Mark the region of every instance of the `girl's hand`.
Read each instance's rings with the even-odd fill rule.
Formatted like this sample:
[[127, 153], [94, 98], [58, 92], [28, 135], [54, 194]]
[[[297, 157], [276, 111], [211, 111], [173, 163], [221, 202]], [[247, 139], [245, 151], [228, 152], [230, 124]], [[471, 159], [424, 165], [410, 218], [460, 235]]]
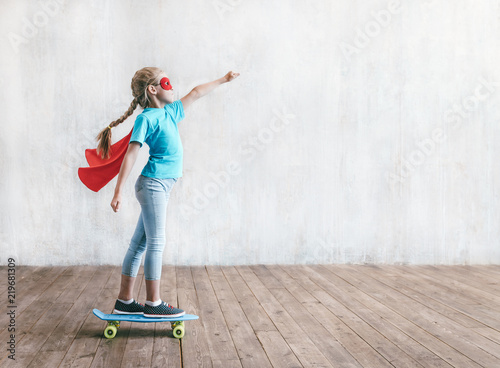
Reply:
[[230, 71], [224, 77], [225, 82], [229, 82], [236, 78], [241, 74]]
[[121, 198], [121, 194], [116, 192], [112, 200], [111, 205], [112, 208], [115, 213], [119, 211], [121, 204], [122, 199]]
[[239, 73], [235, 73], [230, 70], [225, 76], [211, 82], [206, 83], [199, 85], [195, 87], [185, 96], [180, 99], [185, 110], [193, 103], [197, 100], [206, 95], [222, 84], [231, 81], [240, 75]]

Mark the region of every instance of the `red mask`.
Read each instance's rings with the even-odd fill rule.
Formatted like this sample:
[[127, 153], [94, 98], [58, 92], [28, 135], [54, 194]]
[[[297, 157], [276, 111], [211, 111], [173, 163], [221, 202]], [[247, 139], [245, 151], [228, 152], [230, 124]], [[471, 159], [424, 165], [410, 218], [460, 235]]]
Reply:
[[163, 77], [160, 81], [160, 83], [161, 87], [165, 90], [169, 90], [173, 89], [172, 85], [170, 83], [169, 79], [167, 77]]

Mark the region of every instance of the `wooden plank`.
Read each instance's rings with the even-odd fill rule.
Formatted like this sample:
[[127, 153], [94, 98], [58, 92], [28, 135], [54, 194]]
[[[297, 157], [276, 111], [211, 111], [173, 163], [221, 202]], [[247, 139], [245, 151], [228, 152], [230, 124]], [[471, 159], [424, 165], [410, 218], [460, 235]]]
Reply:
[[297, 323], [311, 340], [323, 353], [333, 366], [350, 367], [362, 367], [337, 340], [333, 331], [329, 331], [323, 324], [323, 323], [315, 318], [312, 311], [300, 303], [290, 291], [286, 289], [272, 273], [264, 266], [255, 266], [251, 268], [263, 283]]
[[496, 270], [499, 274], [500, 272], [500, 266], [499, 264], [493, 265], [495, 264], [490, 264], [482, 266], [485, 267], [487, 269], [491, 269]]
[[[19, 343], [43, 314], [56, 303], [61, 301], [49, 298], [43, 298], [45, 301], [37, 299], [36, 303], [32, 303], [21, 313], [17, 309], [16, 322], [16, 329], [15, 333], [16, 337], [16, 342]], [[28, 287], [32, 280], [39, 280], [44, 274], [46, 278], [45, 282], [50, 282], [50, 274], [40, 271], [49, 271], [51, 268], [31, 267], [32, 271], [28, 272], [27, 270], [23, 271], [25, 283], [21, 283], [17, 286], [22, 290], [26, 284]], [[11, 335], [5, 327], [0, 334], [1, 341], [8, 341], [7, 336]], [[60, 274], [57, 272], [51, 275], [56, 279], [57, 279], [59, 275], [63, 275], [72, 274], [67, 271], [72, 268], [70, 267]], [[48, 295], [55, 296], [58, 290], [52, 289], [52, 292], [48, 292]], [[80, 281], [74, 280], [75, 283]], [[45, 293], [41, 293], [42, 297]]]
[[[459, 355], [454, 353], [452, 358], [449, 353], [445, 356], [440, 355], [434, 345], [427, 347], [434, 352], [453, 365], [459, 363], [465, 366], [493, 366], [498, 363], [497, 359], [466, 340], [459, 334], [456, 334], [451, 331], [457, 331], [464, 332], [467, 330], [450, 320], [442, 322], [446, 317], [442, 316], [430, 309], [422, 305], [416, 306], [414, 301], [395, 290], [384, 285], [367, 273], [360, 273], [359, 267], [339, 266], [337, 267], [329, 267], [330, 271], [348, 282], [378, 301], [437, 338], [448, 345], [454, 348]], [[425, 287], [424, 283], [420, 287]]]
[[[108, 339], [103, 336], [103, 332], [108, 323], [101, 321], [102, 323], [99, 335], [100, 339], [99, 344], [92, 361], [91, 368], [110, 367], [120, 367], [124, 356], [125, 350], [132, 324], [131, 322], [121, 322], [116, 336], [112, 339]], [[101, 301], [97, 304], [104, 309], [107, 305], [107, 312], [112, 312], [120, 289], [121, 275], [122, 266], [115, 266], [112, 271], [108, 280], [104, 286], [104, 290], [107, 294], [105, 301]], [[140, 269], [137, 276], [140, 280], [141, 271]], [[136, 284], [133, 290], [137, 290], [137, 286], [138, 282], [136, 280]], [[133, 297], [137, 297], [136, 293]], [[106, 302], [107, 299], [111, 302]]]
[[48, 286], [44, 291], [36, 300], [39, 301], [50, 301], [57, 300], [63, 292], [69, 285], [76, 280], [77, 276], [69, 274], [63, 275], [58, 276], [53, 283]]
[[303, 274], [300, 267], [291, 268], [290, 266], [283, 267], [277, 266], [267, 266], [276, 277], [281, 281], [286, 283], [288, 289], [293, 291], [293, 295], [309, 310], [313, 313], [316, 317], [334, 336], [359, 363], [364, 367], [375, 366], [388, 366], [388, 362], [384, 359], [364, 340], [357, 334], [336, 315], [338, 310], [335, 307], [335, 302], [334, 298]]
[[[34, 271], [30, 279], [25, 280], [23, 284], [16, 287], [16, 313], [19, 318], [25, 309], [42, 294], [59, 275], [65, 271], [66, 267], [43, 267], [35, 271]], [[9, 316], [5, 313], [0, 313], [0, 326], [2, 326], [2, 332], [8, 324]]]
[[472, 298], [458, 292], [454, 289], [448, 287], [434, 278], [417, 272], [414, 267], [402, 267], [401, 265], [400, 269], [404, 269], [400, 281], [405, 283], [405, 285], [411, 288], [415, 288], [415, 285], [426, 285], [418, 290], [425, 290], [425, 294], [434, 299], [480, 322], [497, 330], [500, 330], [500, 322], [497, 317], [498, 313], [494, 310], [485, 309]]
[[[15, 275], [16, 289], [19, 288], [21, 289], [24, 288], [26, 281], [31, 279], [35, 270], [41, 269], [41, 267], [25, 266], [21, 266], [15, 265]], [[0, 266], [0, 280], [3, 280], [0, 284], [0, 300], [6, 300], [7, 298], [8, 285], [5, 281], [7, 280], [8, 268], [7, 266]]]
[[310, 339], [300, 327], [286, 311], [285, 309], [266, 287], [262, 283], [250, 268], [245, 266], [238, 266], [236, 268], [266, 312], [269, 315], [276, 327], [302, 364], [307, 367], [314, 366], [330, 367], [331, 365], [328, 360], [318, 348], [313, 343]]
[[294, 354], [291, 349], [282, 336], [279, 331], [275, 330], [271, 331], [265, 331], [261, 330], [255, 332], [258, 338], [265, 349], [272, 363], [273, 367], [293, 368], [302, 367], [304, 366], [302, 365]]
[[16, 353], [15, 360], [7, 359], [7, 356], [1, 361], [2, 367], [8, 368], [11, 367], [27, 367], [32, 360], [36, 357], [39, 350], [51, 335], [52, 332], [68, 312], [72, 305], [69, 303], [57, 303], [48, 308], [45, 312], [25, 336], [23, 339], [16, 344]]
[[[313, 282], [323, 289], [330, 297], [323, 296], [321, 301], [370, 346], [373, 350], [372, 354], [377, 353], [386, 360], [384, 364], [393, 365], [399, 367], [422, 367], [419, 363], [406, 352], [409, 351], [429, 357], [429, 352], [392, 326], [389, 322], [381, 318], [367, 305], [364, 305], [357, 300], [343, 287], [338, 287], [329, 279], [318, 273], [321, 269], [316, 270], [309, 267], [299, 267], [296, 271], [307, 277]], [[397, 343], [390, 340], [391, 336]]]
[[206, 335], [203, 324], [201, 319], [199, 302], [194, 285], [191, 269], [185, 266], [176, 267], [177, 283], [177, 291], [178, 303], [180, 307], [190, 314], [200, 315], [200, 319], [186, 322], [185, 335], [181, 342], [181, 352], [182, 366], [187, 367], [212, 367], [212, 363]]
[[[15, 333], [16, 349], [16, 355], [17, 353], [17, 347], [24, 338], [32, 333], [32, 329], [42, 316], [53, 306], [53, 302], [43, 302], [39, 303], [33, 303], [25, 309], [22, 318], [16, 316], [15, 325], [15, 331], [9, 332], [6, 327], [0, 334], [0, 339], [6, 343], [10, 340], [11, 333]], [[3, 367], [2, 363], [6, 360], [9, 353], [6, 349], [1, 351], [0, 356], [0, 366]]]
[[101, 335], [99, 345], [91, 365], [91, 368], [111, 367], [120, 367], [122, 362], [126, 344], [128, 339], [128, 335], [130, 332], [130, 322], [126, 324], [121, 323], [120, 328], [116, 337], [112, 339], [108, 339]]
[[[353, 308], [351, 302], [354, 301], [361, 303], [366, 309], [361, 307], [355, 308], [357, 314], [368, 322], [372, 326], [390, 339], [397, 346], [407, 354], [414, 358], [418, 363], [427, 367], [446, 367], [450, 365], [445, 361], [448, 356], [450, 361], [460, 361], [460, 358], [468, 359], [460, 355], [443, 343], [399, 314], [389, 308], [384, 304], [375, 299], [364, 291], [354, 287], [350, 284], [350, 280], [345, 281], [344, 279], [337, 277], [333, 274], [324, 274], [319, 266], [314, 269], [309, 271], [308, 275], [316, 282], [323, 286], [336, 298], [344, 304]], [[332, 285], [338, 286], [339, 290], [335, 293]], [[385, 290], [378, 293], [384, 298]], [[319, 276], [314, 276], [311, 272], [315, 272]], [[397, 362], [391, 359], [392, 365]], [[327, 280], [327, 283], [321, 280]]]
[[228, 266], [223, 268], [222, 270], [235, 295], [254, 331], [277, 331], [277, 330], [274, 324], [262, 307], [251, 290], [238, 272], [235, 267]]
[[[90, 313], [89, 313], [82, 326], [65, 355], [58, 368], [87, 368], [91, 366], [100, 343], [103, 338], [103, 332], [107, 324]], [[103, 288], [94, 303], [96, 308], [101, 309], [109, 310], [113, 308], [116, 298], [115, 293], [110, 293], [108, 289]], [[121, 327], [118, 333], [122, 333]]]
[[[153, 347], [151, 367], [181, 367], [181, 361], [180, 340], [173, 337], [170, 323], [155, 323], [155, 333]], [[162, 300], [174, 306], [183, 307], [178, 305], [177, 288], [177, 278], [176, 271], [174, 266], [164, 266], [162, 271], [160, 289], [160, 293]], [[190, 329], [190, 324], [189, 321], [186, 325], [186, 329]]]
[[[172, 337], [169, 323], [145, 324], [123, 323], [116, 338], [110, 340], [103, 338], [104, 322], [91, 315], [92, 306], [111, 311], [119, 289], [121, 267], [109, 267], [108, 278], [103, 273], [104, 267], [85, 266], [65, 267], [16, 267], [18, 299], [24, 309], [16, 317], [16, 362], [7, 361], [6, 352], [0, 354], [0, 366], [24, 367], [53, 366], [62, 368], [75, 367], [130, 366], [139, 367], [270, 367], [332, 366], [351, 367], [459, 367], [500, 366], [500, 311], [494, 308], [499, 295], [500, 267], [496, 266], [326, 266], [261, 266], [245, 267], [165, 267], [162, 276], [162, 299], [183, 308], [186, 312], [201, 315], [201, 320], [186, 322], [186, 336], [180, 341]], [[142, 303], [145, 293], [142, 268], [133, 296]], [[0, 341], [8, 341], [5, 325], [0, 325]], [[148, 346], [144, 349], [133, 350], [139, 343]], [[217, 350], [219, 345], [227, 352]], [[323, 354], [323, 361], [316, 359]], [[209, 341], [218, 338], [220, 342]]]
[[[427, 306], [437, 312], [460, 324], [461, 325], [468, 328], [497, 343], [500, 343], [500, 332], [492, 329], [477, 320], [433, 299], [426, 294], [424, 289], [422, 292], [412, 289], [401, 282], [402, 277], [387, 277], [387, 270], [394, 268], [390, 266], [384, 266], [383, 268], [371, 266], [370, 268], [370, 272], [377, 276], [378, 280], [402, 293], [418, 302]], [[412, 282], [411, 286], [419, 288], [417, 283]]]
[[[152, 356], [155, 332], [154, 329], [154, 324], [146, 323], [131, 323], [130, 330], [122, 361], [121, 367], [126, 368], [133, 368], [150, 367], [151, 365]], [[133, 295], [135, 300], [145, 300], [145, 281], [144, 277], [138, 275], [135, 287], [138, 286], [138, 294]]]
[[[104, 286], [105, 289], [111, 289], [115, 291], [117, 298], [120, 289], [121, 279], [122, 270], [122, 266], [115, 266], [112, 273], [111, 273], [110, 277]], [[137, 278], [141, 279], [140, 278], [140, 275], [142, 275], [143, 271], [142, 267], [141, 267], [138, 272]], [[113, 307], [114, 309], [114, 305], [113, 303]]]
[[500, 267], [496, 266], [488, 265], [462, 265], [464, 266], [459, 266], [466, 270], [468, 270], [474, 273], [475, 274], [479, 274], [483, 276], [485, 276], [490, 280], [494, 280], [497, 286], [500, 279]]
[[283, 337], [277, 330], [275, 326], [239, 273], [234, 267], [224, 267], [222, 270], [234, 294], [260, 342], [273, 367], [277, 368], [296, 367], [301, 367], [301, 364]]
[[[497, 343], [493, 341], [489, 338], [479, 334], [474, 330], [466, 329], [461, 325], [457, 323], [452, 319], [446, 316], [439, 321], [434, 324], [438, 325], [442, 324], [444, 329], [448, 330], [455, 334], [459, 334], [463, 339], [477, 346], [483, 350], [488, 352], [492, 355], [499, 359], [500, 359], [500, 348]], [[443, 271], [435, 275], [436, 279], [439, 276], [444, 279], [444, 274], [449, 271], [452, 267], [443, 267]], [[436, 319], [438, 319], [439, 315], [436, 315]], [[471, 295], [471, 298], [476, 298]], [[477, 330], [482, 332], [482, 329]], [[500, 318], [500, 311], [498, 314]], [[421, 268], [419, 266], [418, 270]]]
[[[381, 354], [395, 366], [411, 366], [415, 364], [429, 368], [440, 367], [450, 367], [450, 364], [426, 347], [434, 343], [426, 331], [419, 329], [396, 313], [342, 279], [337, 277], [321, 267], [309, 267], [310, 269], [305, 271], [310, 277], [344, 305], [384, 336], [392, 342], [389, 346], [378, 344], [376, 339], [364, 338], [376, 349], [382, 349]], [[393, 349], [392, 345], [396, 346], [403, 354], [398, 354], [398, 350]], [[407, 360], [407, 356], [411, 357], [416, 363]], [[421, 338], [425, 342], [423, 346], [420, 342]]]
[[500, 345], [500, 331], [495, 330], [489, 327], [484, 327], [480, 328], [472, 328], [471, 330], [483, 336]]
[[97, 270], [99, 269], [99, 266], [73, 266], [68, 268], [68, 270], [63, 274], [68, 274], [74, 277], [61, 293], [55, 301], [56, 302], [72, 301], [77, 300], [81, 293], [85, 289]]
[[[478, 289], [492, 293], [497, 296], [500, 295], [500, 275], [494, 273], [490, 273], [483, 268], [470, 266], [446, 266], [445, 269], [447, 275], [452, 276], [456, 279], [468, 284]], [[442, 267], [442, 266], [435, 268], [438, 269]]]
[[[475, 303], [480, 303], [488, 309], [495, 310], [498, 305], [500, 305], [500, 296], [498, 292], [487, 290], [486, 284], [484, 281], [480, 282], [475, 282], [469, 277], [456, 274], [450, 274], [454, 267], [442, 267], [438, 268], [431, 266], [417, 266], [415, 271], [429, 276], [430, 277], [435, 280], [439, 279], [442, 284], [445, 285], [468, 298], [473, 299]], [[496, 316], [500, 319], [500, 314], [496, 314]]]
[[209, 349], [212, 362], [217, 361], [240, 361], [232, 339], [230, 335], [223, 315], [208, 276], [206, 269], [203, 267], [192, 267], [191, 270], [193, 276], [193, 280], [197, 293], [198, 299], [202, 301], [199, 306], [200, 318], [204, 326]]
[[268, 357], [263, 349], [248, 320], [230, 287], [220, 267], [212, 266], [206, 268], [212, 284], [233, 341], [243, 367], [272, 367]]
[[241, 364], [239, 360], [216, 360], [212, 362], [214, 368], [241, 368]]
[[[70, 267], [62, 274], [73, 277], [70, 282], [55, 301], [57, 303], [67, 300], [77, 300], [78, 296], [85, 289], [98, 268], [98, 266], [77, 266], [75, 267]], [[93, 337], [84, 335], [83, 339], [78, 337], [79, 332], [76, 337], [75, 341], [71, 344], [69, 351], [65, 352], [61, 350], [60, 353], [56, 353], [57, 357], [64, 356], [63, 359], [67, 358], [72, 360], [77, 359], [81, 356], [87, 358], [87, 362], [83, 361], [83, 365], [74, 364], [75, 367], [88, 367], [92, 360], [92, 356], [87, 356], [87, 352], [82, 348], [83, 352], [78, 352], [77, 350], [74, 356], [74, 348], [79, 344], [75, 342], [80, 342], [84, 348], [91, 346], [91, 353], [94, 353], [98, 343], [98, 339], [92, 338]], [[40, 352], [36, 359], [31, 364], [37, 364], [37, 362], [48, 362], [52, 359], [50, 351], [48, 352]], [[80, 331], [85, 329], [88, 325], [86, 321]], [[70, 366], [66, 362], [65, 366]], [[60, 367], [64, 366], [62, 363]]]
[[[0, 284], [0, 297], [7, 293], [8, 284], [5, 281], [7, 280], [8, 268], [7, 266], [0, 266], [0, 280], [2, 280], [2, 282]], [[17, 277], [19, 275], [15, 275], [17, 279]], [[16, 282], [19, 282], [19, 280], [16, 280]], [[18, 270], [15, 271], [18, 272]]]
[[63, 318], [45, 342], [28, 367], [39, 367], [43, 365], [56, 367], [60, 364], [78, 332], [89, 315], [96, 299], [110, 275], [113, 267], [107, 266], [100, 266], [93, 276], [90, 282], [77, 299], [72, 303], [70, 308], [66, 312]]
[[[370, 266], [366, 271], [377, 275], [377, 279], [387, 285], [420, 303], [425, 305], [439, 313], [444, 315], [465, 327], [470, 328], [476, 328], [485, 327], [485, 325], [478, 321], [428, 296], [426, 292], [419, 287], [415, 288], [419, 283], [409, 283], [402, 282], [403, 278], [401, 276], [402, 272], [405, 272], [403, 268], [394, 268], [394, 266], [385, 266], [384, 264], [383, 268], [374, 266]], [[362, 271], [369, 266], [360, 266], [359, 270]], [[394, 272], [396, 276], [388, 276], [388, 272]]]

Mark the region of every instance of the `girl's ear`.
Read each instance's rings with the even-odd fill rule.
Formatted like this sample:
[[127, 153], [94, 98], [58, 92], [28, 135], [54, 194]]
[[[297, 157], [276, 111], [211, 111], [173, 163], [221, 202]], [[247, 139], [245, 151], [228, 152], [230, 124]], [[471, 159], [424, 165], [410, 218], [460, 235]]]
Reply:
[[150, 84], [147, 88], [148, 92], [154, 95], [157, 93], [155, 86], [151, 85]]

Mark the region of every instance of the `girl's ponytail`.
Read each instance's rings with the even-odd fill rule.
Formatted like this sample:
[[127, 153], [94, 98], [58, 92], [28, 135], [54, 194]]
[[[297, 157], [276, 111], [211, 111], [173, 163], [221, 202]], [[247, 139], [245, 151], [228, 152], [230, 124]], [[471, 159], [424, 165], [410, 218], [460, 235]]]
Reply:
[[110, 155], [111, 139], [112, 135], [110, 129], [118, 125], [128, 118], [131, 114], [132, 115], [138, 104], [138, 99], [134, 98], [130, 106], [126, 112], [118, 119], [113, 122], [107, 127], [100, 132], [96, 138], [98, 142], [97, 152], [100, 154], [102, 159], [107, 159]]

